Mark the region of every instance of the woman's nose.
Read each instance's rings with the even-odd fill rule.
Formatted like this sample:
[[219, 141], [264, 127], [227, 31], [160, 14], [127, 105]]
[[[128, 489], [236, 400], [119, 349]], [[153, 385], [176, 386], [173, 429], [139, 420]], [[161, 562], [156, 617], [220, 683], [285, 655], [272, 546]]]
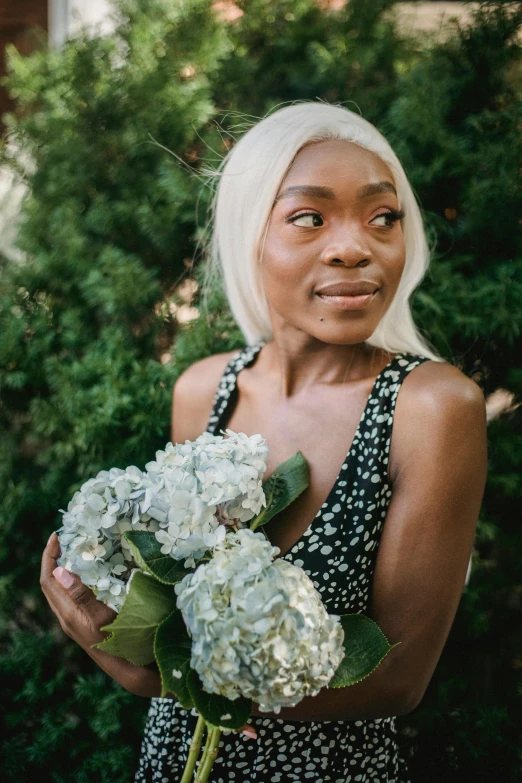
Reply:
[[366, 266], [371, 263], [372, 259], [371, 253], [356, 249], [356, 248], [348, 250], [336, 248], [323, 254], [323, 263], [330, 265], [342, 264], [348, 267]]
[[331, 264], [342, 263], [347, 266], [356, 266], [370, 263], [373, 259], [372, 253], [366, 238], [362, 236], [356, 229], [348, 229], [344, 228], [334, 240], [330, 242], [323, 252], [322, 257], [323, 262], [328, 265]]

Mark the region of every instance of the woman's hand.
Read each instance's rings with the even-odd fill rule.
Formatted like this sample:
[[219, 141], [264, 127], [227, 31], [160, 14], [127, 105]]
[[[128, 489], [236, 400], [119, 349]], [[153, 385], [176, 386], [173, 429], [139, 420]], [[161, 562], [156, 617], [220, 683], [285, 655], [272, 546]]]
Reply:
[[107, 638], [108, 634], [99, 629], [111, 623], [116, 616], [115, 612], [97, 599], [92, 591], [82, 583], [79, 577], [56, 565], [56, 561], [60, 554], [58, 536], [54, 532], [49, 539], [42, 558], [40, 584], [48, 603], [56, 616], [64, 633], [81, 646], [84, 650], [106, 673], [127, 690], [136, 695], [150, 698], [161, 694], [160, 678], [158, 671], [148, 667], [136, 666], [122, 658], [107, 653], [90, 646]]
[[108, 634], [99, 630], [101, 626], [107, 625], [115, 619], [116, 613], [106, 605], [97, 600], [92, 590], [85, 586], [78, 577], [61, 567], [56, 567], [56, 561], [60, 554], [60, 547], [56, 533], [52, 533], [44, 551], [42, 560], [40, 584], [52, 610], [57, 617], [63, 631], [85, 650], [89, 651], [91, 645], [103, 640]]
[[[56, 561], [60, 554], [60, 548], [57, 535], [53, 533], [49, 539], [42, 557], [40, 584], [50, 606], [57, 618], [64, 633], [80, 645], [91, 658], [111, 677], [127, 690], [134, 694], [150, 698], [161, 694], [161, 684], [158, 671], [148, 667], [136, 666], [122, 658], [108, 654], [90, 646], [107, 638], [109, 632], [102, 632], [100, 628], [111, 623], [116, 618], [116, 612], [97, 599], [92, 591], [82, 583], [79, 577], [56, 565]], [[247, 723], [237, 731], [251, 738], [256, 738], [256, 729]]]

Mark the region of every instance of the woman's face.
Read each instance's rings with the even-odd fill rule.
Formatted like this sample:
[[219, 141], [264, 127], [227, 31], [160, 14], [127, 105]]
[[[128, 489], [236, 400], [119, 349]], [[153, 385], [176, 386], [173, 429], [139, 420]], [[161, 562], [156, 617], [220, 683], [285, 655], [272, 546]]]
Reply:
[[[310, 144], [300, 150], [281, 184], [270, 216], [261, 259], [261, 272], [275, 334], [286, 329], [303, 331], [329, 344], [356, 344], [365, 341], [371, 336], [395, 295], [405, 263], [405, 248], [394, 179], [388, 166], [375, 154], [347, 140], [329, 140]], [[320, 295], [318, 291], [335, 284], [343, 285], [344, 289], [330, 292], [349, 294], [339, 298]], [[356, 283], [365, 288], [365, 295], [357, 296]]]

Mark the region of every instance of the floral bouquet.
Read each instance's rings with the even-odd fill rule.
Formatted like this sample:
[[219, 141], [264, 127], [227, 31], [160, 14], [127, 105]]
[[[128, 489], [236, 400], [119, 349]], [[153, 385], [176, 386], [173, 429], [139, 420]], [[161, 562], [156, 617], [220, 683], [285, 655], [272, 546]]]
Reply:
[[62, 553], [57, 563], [76, 574], [119, 616], [103, 629], [111, 635], [95, 646], [138, 665], [156, 664], [161, 677], [162, 696], [173, 695], [184, 710], [196, 709], [199, 716], [181, 783], [192, 781], [206, 726], [207, 738], [194, 780], [206, 783], [217, 752], [221, 732], [240, 729], [250, 717], [254, 699], [261, 712], [280, 712], [282, 706], [295, 706], [304, 696], [317, 694], [323, 687], [345, 687], [360, 681], [375, 669], [392, 648], [373, 620], [360, 614], [329, 615], [316, 588], [302, 568], [276, 557], [281, 551], [256, 530], [291, 503], [308, 485], [308, 468], [300, 451], [280, 465], [263, 484], [268, 449], [261, 435], [248, 436], [227, 429], [217, 436], [205, 432], [194, 441], [167, 445], [143, 471], [134, 466], [102, 472], [85, 482], [69, 503], [58, 534]]

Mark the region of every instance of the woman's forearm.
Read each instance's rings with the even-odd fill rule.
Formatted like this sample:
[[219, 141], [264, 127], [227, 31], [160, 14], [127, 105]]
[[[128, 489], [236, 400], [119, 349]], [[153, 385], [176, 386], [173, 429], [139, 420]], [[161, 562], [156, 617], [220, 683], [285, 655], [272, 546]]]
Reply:
[[[390, 685], [390, 677], [384, 666], [379, 674], [379, 667], [368, 677], [354, 685], [343, 688], [323, 689], [315, 696], [304, 697], [295, 707], [283, 707], [279, 713], [260, 711], [257, 703], [253, 702], [251, 715], [296, 722], [354, 720], [363, 720], [388, 717], [405, 714], [412, 708], [400, 692], [396, 692]], [[161, 678], [154, 664], [147, 666], [136, 666], [123, 659], [95, 649], [87, 650], [91, 658], [112, 678], [124, 688], [135, 695], [147, 698], [159, 697], [161, 693]]]
[[317, 721], [362, 720], [388, 717], [405, 714], [412, 709], [414, 705], [410, 705], [402, 692], [392, 684], [397, 681], [393, 674], [393, 669], [388, 668], [383, 662], [373, 673], [360, 682], [344, 688], [324, 688], [315, 696], [304, 697], [295, 707], [283, 707], [279, 713], [265, 712], [259, 711], [257, 703], [253, 703], [252, 716], [303, 722]]
[[102, 670], [124, 688], [135, 695], [147, 698], [161, 696], [161, 681], [159, 673], [155, 665], [147, 666], [136, 666], [122, 658], [110, 654], [93, 647], [86, 650], [89, 655]]
[[[414, 706], [409, 704], [401, 691], [394, 688], [392, 683], [397, 680], [393, 675], [393, 667], [389, 667], [383, 662], [373, 673], [360, 682], [345, 688], [324, 688], [315, 696], [304, 697], [295, 707], [283, 707], [279, 713], [260, 711], [257, 703], [253, 702], [251, 716], [264, 717], [301, 722], [338, 720], [362, 720], [388, 717], [405, 714]], [[124, 688], [135, 695], [147, 698], [159, 697], [161, 693], [161, 679], [155, 664], [148, 666], [136, 666], [123, 659], [91, 647], [87, 652], [97, 665]]]

